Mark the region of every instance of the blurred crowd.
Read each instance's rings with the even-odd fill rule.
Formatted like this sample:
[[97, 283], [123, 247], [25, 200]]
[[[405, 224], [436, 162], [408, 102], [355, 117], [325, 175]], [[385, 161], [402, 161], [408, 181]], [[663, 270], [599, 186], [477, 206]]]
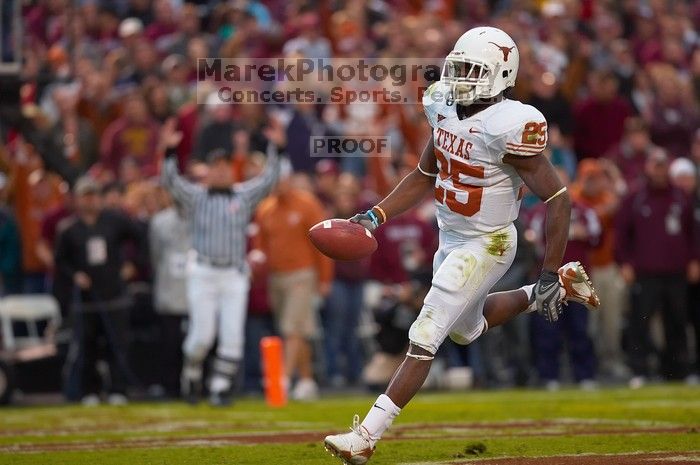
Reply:
[[[555, 390], [563, 381], [591, 389], [601, 382], [626, 382], [637, 388], [650, 379], [678, 379], [696, 383], [700, 360], [700, 186], [700, 3], [691, 1], [517, 0], [317, 0], [29, 0], [21, 1], [24, 35], [18, 114], [0, 117], [0, 294], [53, 292], [68, 321], [77, 312], [75, 287], [92, 290], [79, 306], [108, 301], [123, 318], [83, 323], [126, 328], [121, 339], [104, 330], [106, 342], [126, 353], [143, 350], [144, 341], [156, 341], [150, 369], [128, 366], [133, 355], [115, 358], [109, 391], [123, 395], [127, 384], [160, 384], [168, 394], [178, 394], [182, 342], [188, 311], [183, 288], [189, 233], [180, 211], [160, 184], [159, 127], [173, 117], [184, 137], [178, 149], [179, 169], [195, 182], [206, 177], [208, 155], [219, 149], [230, 154], [233, 177], [240, 182], [259, 174], [266, 161], [263, 129], [272, 115], [284, 122], [293, 174], [281, 182], [249, 228], [251, 282], [243, 388], [260, 390], [259, 339], [274, 333], [311, 342], [314, 364], [299, 369], [325, 386], [384, 386], [405, 353], [408, 330], [430, 285], [432, 255], [438, 246], [432, 201], [384, 225], [376, 234], [380, 249], [366, 261], [350, 262], [287, 260], [288, 254], [311, 247], [304, 235], [310, 218], [347, 217], [375, 203], [415, 166], [430, 130], [419, 104], [337, 104], [241, 105], [197, 104], [197, 59], [204, 57], [431, 57], [447, 55], [457, 38], [470, 27], [487, 24], [502, 28], [514, 38], [520, 50], [520, 72], [512, 97], [536, 106], [548, 119], [550, 143], [545, 153], [567, 181], [574, 201], [567, 258], [585, 264], [603, 303], [596, 314], [574, 307], [554, 326], [535, 315], [520, 318], [465, 347], [446, 343], [430, 383], [440, 387], [473, 383], [484, 386], [543, 385]], [[71, 243], [81, 243], [80, 231], [66, 237], [72, 217], [96, 210], [116, 212], [105, 227], [111, 238], [106, 244], [87, 244], [88, 260], [99, 260], [107, 248], [119, 250], [107, 276], [75, 276]], [[543, 250], [543, 204], [527, 194], [521, 212], [518, 258], [498, 289], [514, 289], [535, 279]], [[392, 136], [392, 158], [310, 158], [310, 135], [367, 134]], [[297, 268], [314, 271], [319, 283], [303, 301], [304, 319], [292, 322], [274, 318], [280, 296], [270, 275]], [[65, 394], [76, 400], [90, 393], [76, 385], [68, 385]], [[94, 346], [88, 364], [101, 358], [99, 346]], [[298, 398], [312, 397], [316, 391], [299, 389]]]

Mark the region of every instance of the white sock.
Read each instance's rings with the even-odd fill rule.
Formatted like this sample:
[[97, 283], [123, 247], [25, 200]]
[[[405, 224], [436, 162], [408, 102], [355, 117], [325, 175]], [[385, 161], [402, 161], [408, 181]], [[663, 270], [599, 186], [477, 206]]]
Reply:
[[378, 398], [363, 421], [361, 425], [368, 432], [370, 437], [374, 443], [378, 441], [386, 430], [390, 427], [394, 419], [400, 414], [401, 409], [395, 405], [391, 399], [386, 395], [382, 393]]
[[520, 290], [523, 290], [526, 294], [528, 298], [528, 300], [532, 302], [523, 313], [530, 313], [535, 311], [536, 310], [536, 306], [532, 298], [532, 297], [534, 290], [535, 284], [529, 284], [531, 285], [526, 285], [520, 288]]

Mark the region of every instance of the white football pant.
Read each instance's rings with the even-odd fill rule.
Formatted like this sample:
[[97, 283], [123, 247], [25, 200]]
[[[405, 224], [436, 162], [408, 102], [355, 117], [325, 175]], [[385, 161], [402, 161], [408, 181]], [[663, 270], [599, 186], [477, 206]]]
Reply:
[[422, 310], [410, 329], [409, 336], [411, 343], [435, 354], [447, 335], [458, 344], [466, 345], [472, 342], [489, 328], [483, 314], [484, 303], [491, 289], [501, 278], [509, 268], [514, 260], [517, 244], [517, 234], [515, 226], [510, 226], [490, 234], [469, 238], [446, 232], [441, 230], [439, 236], [439, 248], [434, 257], [432, 287], [426, 296]]
[[217, 358], [227, 360], [240, 361], [243, 356], [244, 339], [249, 285], [249, 276], [235, 268], [220, 268], [207, 265], [191, 260], [187, 272], [187, 292], [189, 308], [189, 328], [183, 347], [184, 354], [191, 362], [202, 362], [213, 345], [218, 332]]

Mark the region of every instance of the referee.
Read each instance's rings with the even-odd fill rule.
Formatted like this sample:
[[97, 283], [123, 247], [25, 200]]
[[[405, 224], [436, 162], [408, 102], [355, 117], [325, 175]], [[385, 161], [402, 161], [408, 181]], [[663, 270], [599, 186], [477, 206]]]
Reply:
[[164, 124], [161, 134], [161, 143], [166, 155], [161, 175], [162, 182], [176, 200], [184, 207], [192, 235], [192, 253], [187, 265], [186, 279], [190, 322], [183, 348], [185, 358], [181, 381], [182, 394], [191, 402], [196, 402], [202, 390], [202, 365], [218, 334], [217, 354], [213, 363], [209, 383], [210, 402], [214, 405], [228, 405], [232, 399], [233, 382], [243, 355], [245, 319], [249, 286], [249, 276], [245, 258], [247, 239], [246, 230], [257, 205], [270, 191], [278, 179], [280, 167], [277, 147], [285, 143], [284, 129], [274, 120], [266, 133], [269, 140], [266, 169], [254, 179], [234, 185], [229, 156], [225, 151], [214, 151], [206, 156], [209, 169], [204, 185], [193, 184], [179, 175], [177, 167], [176, 150], [183, 135], [176, 131], [174, 120]]

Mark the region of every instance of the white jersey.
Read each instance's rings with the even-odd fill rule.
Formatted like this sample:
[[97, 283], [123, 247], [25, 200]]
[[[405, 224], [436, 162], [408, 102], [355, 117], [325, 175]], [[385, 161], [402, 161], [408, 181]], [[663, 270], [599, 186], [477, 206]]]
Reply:
[[513, 167], [502, 162], [506, 153], [523, 156], [539, 155], [547, 144], [547, 123], [542, 113], [533, 107], [517, 101], [506, 99], [462, 120], [457, 117], [456, 104], [448, 105], [446, 99], [449, 89], [438, 82], [428, 88], [423, 97], [424, 109], [433, 131], [435, 153], [439, 171], [436, 176], [435, 191], [438, 224], [441, 230], [469, 237], [492, 233], [509, 226], [517, 218], [521, 202], [523, 182]]

